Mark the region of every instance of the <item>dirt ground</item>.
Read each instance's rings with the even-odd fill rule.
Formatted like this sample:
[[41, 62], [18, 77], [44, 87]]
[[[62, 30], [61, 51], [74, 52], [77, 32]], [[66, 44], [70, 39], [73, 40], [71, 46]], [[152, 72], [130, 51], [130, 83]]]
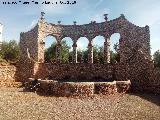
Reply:
[[53, 97], [40, 96], [35, 93], [29, 92], [23, 92], [22, 88], [0, 88], [0, 120], [160, 120], [160, 96], [153, 95], [149, 94], [128, 94], [112, 96], [105, 96], [95, 95], [94, 97], [84, 98], [79, 98], [55, 97], [51, 96]]

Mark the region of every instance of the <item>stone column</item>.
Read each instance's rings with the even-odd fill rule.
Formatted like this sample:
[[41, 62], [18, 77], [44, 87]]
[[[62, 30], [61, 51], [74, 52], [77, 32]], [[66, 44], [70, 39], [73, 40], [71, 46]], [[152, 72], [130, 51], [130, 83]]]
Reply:
[[93, 63], [93, 46], [91, 41], [89, 41], [88, 48], [88, 63], [91, 63], [89, 64]]
[[73, 48], [72, 61], [72, 63], [77, 63], [77, 43], [75, 41], [72, 46]]
[[56, 62], [60, 63], [61, 61], [61, 43], [59, 41], [56, 46]]
[[106, 38], [105, 36], [104, 49], [104, 63], [107, 64], [105, 63], [110, 63], [110, 37], [108, 35]]

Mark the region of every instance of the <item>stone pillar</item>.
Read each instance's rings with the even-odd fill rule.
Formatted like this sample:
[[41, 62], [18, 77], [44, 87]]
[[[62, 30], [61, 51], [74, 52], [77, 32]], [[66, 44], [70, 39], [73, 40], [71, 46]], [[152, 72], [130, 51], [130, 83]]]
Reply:
[[77, 63], [77, 45], [75, 41], [72, 46], [73, 48], [72, 61], [72, 63]]
[[91, 40], [88, 45], [88, 63], [93, 63], [93, 46]]
[[104, 46], [104, 63], [107, 64], [105, 63], [110, 63], [110, 37], [108, 35], [105, 39]]
[[61, 44], [62, 43], [58, 42], [56, 48], [56, 62], [60, 63], [61, 61]]

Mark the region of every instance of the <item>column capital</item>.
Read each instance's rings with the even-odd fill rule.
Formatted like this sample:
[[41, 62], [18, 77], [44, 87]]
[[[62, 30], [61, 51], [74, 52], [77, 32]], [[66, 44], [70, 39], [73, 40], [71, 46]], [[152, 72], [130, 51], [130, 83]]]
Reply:
[[72, 47], [77, 47], [77, 43], [75, 43], [77, 42], [73, 43]]
[[61, 42], [57, 42], [56, 46], [57, 44], [57, 46], [61, 46]]
[[105, 41], [104, 44], [107, 44], [105, 45], [109, 46], [111, 45], [110, 41]]

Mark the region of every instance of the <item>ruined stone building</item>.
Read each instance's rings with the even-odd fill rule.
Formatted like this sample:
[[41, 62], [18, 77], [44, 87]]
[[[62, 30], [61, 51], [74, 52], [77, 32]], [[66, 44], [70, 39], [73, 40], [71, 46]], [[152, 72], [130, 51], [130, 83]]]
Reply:
[[[160, 75], [159, 69], [155, 68], [151, 59], [150, 42], [150, 35], [149, 26], [141, 27], [135, 25], [128, 21], [122, 13], [118, 18], [109, 21], [106, 13], [104, 16], [105, 21], [100, 23], [92, 22], [88, 24], [78, 25], [74, 21], [73, 25], [63, 25], [59, 20], [58, 24], [48, 23], [44, 18], [43, 12], [40, 19], [34, 28], [27, 32], [22, 32], [20, 35], [20, 41], [21, 57], [19, 62], [16, 66], [16, 74], [17, 80], [24, 82], [30, 77], [34, 78], [47, 79], [62, 80], [69, 81], [67, 80], [80, 81], [87, 80], [88, 82], [96, 80], [97, 81], [111, 81], [115, 80], [120, 81], [127, 80], [131, 80], [132, 89], [137, 90], [144, 91], [144, 90], [152, 92], [156, 89], [156, 93], [160, 93], [160, 80], [158, 76]], [[48, 36], [54, 36], [57, 42], [56, 55], [56, 63], [46, 63], [44, 60], [45, 38]], [[105, 40], [104, 45], [104, 64], [97, 63], [93, 63], [93, 39], [99, 35], [104, 37]], [[73, 43], [72, 48], [73, 46], [72, 63], [61, 63], [61, 56], [60, 58], [61, 50], [61, 43], [63, 38], [68, 37], [72, 39]], [[115, 33], [120, 33], [119, 47], [120, 63], [110, 64], [110, 42], [111, 44], [110, 36]], [[80, 37], [86, 37], [89, 43], [88, 46], [88, 63], [77, 63], [77, 42]]]
[[75, 21], [73, 25], [62, 25], [60, 21], [59, 20], [58, 24], [47, 23], [43, 17], [42, 16], [38, 23], [32, 30], [24, 33], [21, 33], [20, 40], [21, 49], [23, 54], [22, 59], [26, 59], [28, 58], [27, 54], [30, 53], [30, 57], [35, 61], [44, 63], [44, 49], [45, 41], [44, 41], [47, 36], [53, 36], [56, 38], [57, 44], [57, 51], [56, 55], [57, 57], [57, 61], [60, 61], [60, 50], [62, 38], [69, 37], [72, 39], [73, 43], [72, 48], [73, 46], [73, 53], [72, 60], [73, 63], [77, 63], [77, 40], [81, 37], [85, 37], [87, 38], [89, 42], [88, 47], [89, 54], [88, 55], [88, 63], [93, 63], [93, 39], [97, 36], [102, 36], [105, 38], [104, 47], [104, 55], [105, 63], [109, 63], [110, 61], [110, 36], [115, 33], [119, 33], [120, 35], [119, 46], [120, 44], [120, 62], [123, 63], [130, 62], [131, 58], [135, 51], [136, 50], [140, 50], [146, 55], [144, 56], [150, 57], [150, 41], [149, 26], [141, 27], [135, 25], [131, 23], [127, 20], [123, 14], [118, 18], [110, 21], [109, 22], [106, 14], [105, 16], [105, 22], [100, 23], [92, 22], [88, 24], [80, 25], [76, 25]]

